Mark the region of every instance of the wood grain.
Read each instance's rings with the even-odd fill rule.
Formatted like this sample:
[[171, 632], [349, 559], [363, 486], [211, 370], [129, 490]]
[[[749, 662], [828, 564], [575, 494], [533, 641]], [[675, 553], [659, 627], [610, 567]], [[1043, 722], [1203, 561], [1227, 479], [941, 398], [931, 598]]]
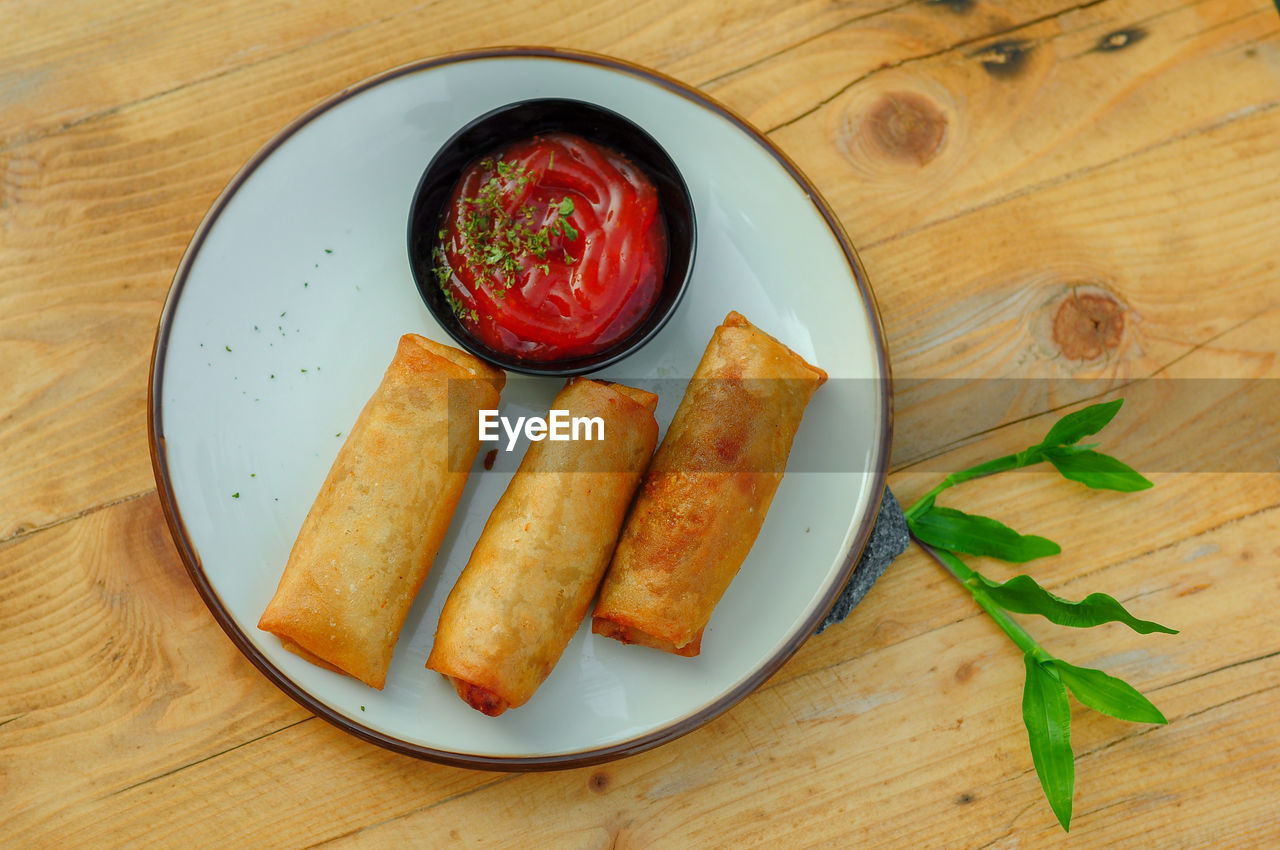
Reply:
[[[342, 837], [375, 845], [458, 829], [460, 838], [488, 835], [506, 846], [527, 833], [548, 847], [624, 834], [636, 846], [818, 838], [912, 844], [929, 841], [930, 818], [903, 834], [885, 833], [923, 802], [941, 814], [963, 804], [972, 842], [1008, 825], [1052, 835], [1052, 815], [1040, 805], [1017, 715], [1021, 664], [1015, 650], [936, 566], [914, 550], [897, 563], [852, 620], [815, 638], [758, 693], [719, 720], [674, 744], [613, 765], [522, 778], [427, 765], [362, 744], [304, 713], [251, 670], [204, 610], [168, 542], [155, 498], [148, 495], [4, 546], [0, 606], [0, 682], [0, 765], [7, 804], [0, 834], [24, 835], [43, 847], [105, 839], [118, 847], [143, 838], [170, 845], [194, 828], [214, 843], [261, 843], [283, 830], [296, 845]], [[1035, 569], [1042, 582], [1070, 598], [1104, 587], [1137, 612], [1181, 628], [1180, 636], [1137, 636], [1118, 626], [1080, 632], [1027, 622], [1052, 651], [1076, 663], [1102, 667], [1147, 691], [1173, 722], [1167, 730], [1132, 726], [1076, 709], [1075, 738], [1080, 776], [1077, 831], [1111, 839], [1119, 827], [1092, 828], [1089, 818], [1118, 819], [1112, 810], [1197, 804], [1202, 765], [1230, 735], [1264, 743], [1267, 725], [1255, 710], [1280, 681], [1280, 633], [1269, 614], [1277, 584], [1269, 563], [1280, 551], [1280, 484], [1268, 475], [1257, 480], [1271, 489], [1237, 500], [1271, 506], [1244, 516], [1225, 513], [1148, 552], [1126, 552], [1104, 518], [1115, 513], [1104, 494], [1056, 494], [1093, 533]], [[1142, 498], [1164, 495], [1170, 526], [1196, 521], [1194, 492], [1213, 504], [1240, 476], [1172, 476]], [[1219, 757], [1212, 780], [1230, 788], [1243, 824], [1275, 785], [1241, 788], [1232, 763]], [[297, 812], [297, 802], [336, 796], [367, 801], [349, 816], [319, 819]], [[503, 818], [468, 816], [470, 796], [482, 791]], [[1025, 496], [1054, 488], [1029, 484], [1027, 493], [1016, 494], [1020, 513], [1043, 515]], [[851, 822], [816, 817], [845, 800]], [[540, 823], [527, 818], [549, 799], [562, 802]], [[884, 815], [878, 826], [851, 816], [868, 806]], [[173, 801], [207, 797], [217, 801], [194, 812]], [[979, 492], [965, 492], [967, 508], [990, 511]], [[904, 611], [900, 599], [919, 598], [918, 611]], [[92, 768], [69, 776], [69, 762]]]
[[[1280, 844], [1274, 717], [1279, 707], [1280, 432], [1276, 430], [1280, 290], [1273, 235], [1280, 223], [1280, 18], [1263, 0], [1030, 0], [1012, 5], [968, 0], [552, 2], [213, 3], [0, 1], [0, 285], [0, 638], [0, 846], [486, 846], [1250, 847]], [[529, 776], [461, 771], [392, 754], [349, 737], [295, 705], [242, 658], [199, 601], [171, 544], [154, 489], [145, 432], [147, 374], [157, 319], [177, 263], [205, 211], [243, 162], [286, 123], [340, 88], [402, 63], [457, 49], [519, 42], [592, 50], [651, 66], [705, 90], [757, 124], [815, 180], [863, 255], [884, 317], [897, 381], [893, 490], [908, 503], [947, 471], [1033, 443], [1060, 412], [1087, 399], [1125, 395], [1130, 401], [1102, 438], [1107, 449], [1147, 471], [1157, 487], [1132, 495], [1093, 492], [1034, 470], [965, 486], [943, 500], [1062, 542], [1063, 554], [1028, 566], [1045, 586], [1068, 598], [1102, 590], [1181, 634], [1138, 636], [1117, 625], [1077, 632], [1022, 618], [1053, 653], [1131, 680], [1169, 716], [1168, 726], [1132, 726], [1072, 705], [1077, 784], [1072, 832], [1063, 836], [1038, 789], [1020, 720], [1019, 654], [943, 570], [914, 548], [896, 563], [847, 622], [814, 638], [758, 692], [710, 724], [664, 747], [608, 765]], [[974, 559], [994, 579], [1014, 575], [1010, 566]]]
[[[17, 504], [0, 502], [0, 539], [58, 521], [93, 506], [143, 492], [151, 482], [142, 447], [145, 352], [135, 341], [153, 336], [156, 311], [186, 241], [221, 186], [250, 154], [286, 122], [329, 93], [388, 66], [419, 57], [425, 46], [412, 44], [406, 23], [423, 10], [411, 7], [382, 18], [340, 31], [203, 77], [196, 70], [202, 55], [178, 49], [193, 40], [204, 18], [164, 17], [171, 37], [156, 36], [155, 64], [164, 65], [170, 50], [193, 64], [171, 88], [131, 90], [118, 108], [78, 115], [52, 136], [10, 146], [0, 159], [0, 209], [8, 237], [0, 248], [0, 351], [10, 362], [31, 362], [33, 367], [3, 378], [13, 413], [0, 424], [0, 468], [11, 483], [1, 493], [18, 493], [41, 481], [40, 498]], [[935, 310], [923, 308], [920, 296], [896, 299], [908, 321], [884, 306], [898, 375], [933, 375], [931, 364], [911, 357], [920, 342], [898, 337], [914, 326], [936, 329], [936, 286], [955, 269], [987, 268], [994, 279], [975, 286], [970, 279], [947, 280], [946, 287], [982, 293], [982, 302], [946, 311], [980, 333], [1001, 332], [1003, 313], [1033, 314], [1037, 292], [1061, 296], [1078, 283], [1116, 288], [1117, 267], [1132, 260], [1127, 250], [1114, 257], [1095, 246], [1083, 252], [1075, 242], [1061, 244], [1063, 231], [1076, 239], [1075, 221], [1047, 233], [1028, 232], [997, 255], [1014, 265], [1004, 269], [938, 248], [939, 232], [922, 233], [914, 242], [927, 248], [924, 258], [899, 243], [882, 252], [895, 261], [905, 259], [910, 266], [883, 265], [875, 248], [883, 232], [869, 226], [868, 211], [910, 210], [908, 219], [885, 222], [898, 234], [920, 228], [920, 212], [951, 215], [952, 245], [988, 250], [968, 235], [970, 229], [1015, 234], [1029, 218], [1057, 223], [1033, 198], [1012, 211], [1020, 226], [999, 222], [958, 218], [960, 209], [989, 203], [1002, 184], [998, 173], [986, 168], [939, 169], [938, 158], [964, 165], [1007, 134], [1004, 124], [948, 142], [947, 150], [923, 169], [882, 151], [868, 164], [839, 149], [850, 129], [813, 129], [858, 111], [856, 104], [900, 95], [901, 53], [886, 70], [868, 75], [852, 67], [857, 83], [835, 100], [774, 133], [779, 143], [813, 174], [830, 174], [822, 186], [862, 250], [874, 281], [914, 283]], [[753, 26], [732, 31], [764, 33], [754, 51], [736, 52], [749, 70], [791, 38], [811, 50], [849, 30], [862, 34], [869, 21], [912, 33], [955, 22], [955, 12], [929, 5], [878, 11], [856, 5], [840, 20], [784, 13], [780, 22], [757, 16]], [[1079, 115], [1084, 128], [1100, 116], [1063, 108], [1071, 97], [1095, 90], [1096, 79], [1062, 71], [1072, 85], [1037, 78], [986, 86], [990, 74], [958, 50], [942, 51], [918, 45], [912, 73], [941, 74], [938, 84], [986, 95], [1012, 88], [1030, 98], [1049, 84], [1064, 103], [1040, 102], [1020, 108]], [[1256, 13], [1233, 18], [1225, 11], [1194, 47], [1219, 63], [1193, 79], [1225, 74], [1244, 81], [1231, 92], [1243, 103], [1269, 80], [1251, 39], [1266, 32], [1267, 20]], [[1047, 157], [1042, 147], [1062, 142], [1062, 128], [1021, 145], [1027, 154], [1009, 159], [1007, 183], [1025, 188], [1054, 182], [1082, 167], [1079, 158], [1107, 152], [1099, 139], [1132, 149], [1137, 135], [1127, 123], [1114, 133], [1086, 135], [1090, 142]], [[1021, 10], [1022, 27], [1009, 18], [968, 12], [959, 19], [976, 21], [963, 35], [971, 42], [980, 33], [1014, 33], [1024, 40], [1062, 24], [1052, 5]], [[1255, 198], [1237, 198], [1233, 191], [1191, 197], [1186, 225], [1216, 234], [1216, 216], [1225, 209], [1246, 217]], [[1191, 248], [1209, 236], [1196, 231], [1177, 241], [1168, 233], [1165, 196], [1158, 189], [1151, 194], [1160, 207], [1145, 214], [1156, 230], [1155, 254], [1170, 243]], [[1188, 343], [1152, 353], [1167, 360], [1239, 319], [1227, 314], [1211, 325], [1160, 330]], [[1182, 144], [1165, 145], [1164, 159], [1142, 177], [1143, 186], [1161, 186], [1167, 169], [1181, 169]], [[1213, 113], [1201, 121], [1211, 123], [1238, 101], [1198, 95], [1176, 105]], [[1097, 43], [1112, 18], [1077, 23], [1072, 51]], [[57, 265], [38, 263], [49, 227], [76, 250], [63, 253]], [[659, 60], [656, 46], [624, 51], [613, 40], [573, 45], [616, 52], [639, 61]], [[1210, 258], [1243, 263], [1255, 278], [1270, 268], [1254, 249], [1249, 254], [1210, 252]], [[1140, 48], [1150, 53], [1160, 46], [1154, 33], [1127, 50], [1085, 56], [1114, 63]], [[964, 116], [1003, 116], [1007, 103], [975, 103]], [[1266, 192], [1242, 164], [1234, 178], [1241, 192]], [[1028, 264], [1017, 244], [1035, 245], [1056, 268]], [[85, 60], [95, 69], [113, 63], [112, 38], [103, 38], [103, 52]], [[1130, 172], [1133, 164], [1123, 160], [1094, 179], [1110, 187], [1109, 177]], [[1012, 169], [1023, 159], [1056, 164], [1056, 171]], [[904, 186], [923, 186], [932, 203], [920, 205], [920, 195], [900, 197]], [[1152, 15], [1162, 28], [1195, 13]], [[1069, 180], [1079, 195], [1096, 193], [1096, 182]], [[1071, 20], [1104, 14], [1091, 6], [1065, 16]], [[1144, 112], [1131, 123], [1138, 128], [1160, 127]], [[750, 102], [724, 99], [758, 121]], [[1236, 277], [1234, 268], [1204, 269], [1202, 273]], [[1036, 60], [1052, 70], [1071, 63], [1050, 58]], [[1205, 158], [1241, 153], [1210, 148]], [[857, 185], [857, 201], [846, 200], [845, 187]], [[689, 69], [715, 75], [718, 69], [690, 64]], [[1080, 215], [1105, 228], [1086, 206]], [[1123, 190], [1111, 190], [1110, 197], [1130, 203]], [[1157, 266], [1151, 277], [1162, 285], [1167, 278]], [[1234, 131], [1218, 135], [1238, 147]], [[46, 86], [16, 87], [46, 93]], [[763, 17], [772, 3], [752, 11]], [[1267, 127], [1254, 134], [1261, 145]], [[1042, 201], [1058, 210], [1056, 197]], [[531, 23], [517, 16], [511, 26]]]
[[[828, 31], [893, 7], [888, 0], [830, 3], [811, 0], [783, 5], [755, 0], [738, 4], [732, 16], [720, 15], [717, 2], [652, 2], [620, 10], [609, 2], [513, 4], [492, 0], [462, 4], [428, 0], [400, 0], [378, 3], [376, 10], [351, 5], [312, 10], [297, 2], [249, 5], [231, 0], [199, 4], [154, 0], [130, 4], [127, 10], [108, 5], [75, 3], [71, 14], [36, 14], [32, 4], [6, 0], [0, 10], [24, 36], [21, 48], [11, 48], [0, 87], [8, 96], [0, 127], [0, 150], [157, 98], [174, 95], [187, 86], [271, 62], [289, 65], [293, 74], [320, 76], [330, 92], [398, 64], [460, 49], [508, 44], [544, 44], [605, 52], [657, 67], [695, 83], [736, 69]], [[353, 50], [372, 51], [375, 47], [382, 55], [362, 62]], [[689, 32], [690, 19], [712, 23]], [[85, 87], [84, 76], [91, 74], [97, 85]]]
[[[1088, 170], [1271, 107], [1276, 101], [1273, 67], [1256, 40], [1277, 37], [1276, 20], [1257, 2], [1200, 3], [1188, 6], [1122, 1], [1097, 4], [1001, 32], [998, 36], [863, 74], [854, 66], [852, 83], [810, 111], [787, 117], [774, 136], [807, 170], [838, 175], [823, 185], [825, 196], [839, 208], [855, 243], [865, 248], [1010, 195], [1082, 176]], [[944, 142], [921, 162], [918, 156], [905, 156], [866, 123], [883, 97], [894, 94], [917, 94], [946, 122]], [[1111, 33], [1137, 27], [1146, 34], [1121, 50], [1098, 50]], [[992, 45], [1018, 49], [1017, 60], [993, 61]], [[1228, 76], [1234, 79], [1230, 91], [1211, 82]], [[1180, 191], [1179, 201], [1194, 200], [1190, 187]]]

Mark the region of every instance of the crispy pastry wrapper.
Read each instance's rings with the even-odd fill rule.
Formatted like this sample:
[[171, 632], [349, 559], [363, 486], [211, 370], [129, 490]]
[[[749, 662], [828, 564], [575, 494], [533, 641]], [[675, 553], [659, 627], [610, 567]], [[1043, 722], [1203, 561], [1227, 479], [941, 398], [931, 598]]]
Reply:
[[557, 395], [551, 407], [575, 417], [600, 417], [604, 439], [533, 442], [489, 518], [465, 568], [446, 601], [426, 666], [448, 677], [464, 702], [492, 717], [527, 702], [550, 673], [585, 616], [607, 566], [632, 497], [657, 442], [656, 394], [626, 386], [575, 378]]
[[732, 311], [713, 335], [643, 481], [604, 580], [593, 615], [592, 630], [598, 634], [684, 656], [698, 655], [705, 626], [756, 540], [784, 471], [790, 450], [808, 402], [828, 375]]
[[[478, 448], [477, 418], [480, 408], [496, 408], [506, 375], [469, 354], [415, 334], [405, 334], [381, 382], [356, 420], [300, 530], [275, 594], [257, 626], [280, 637], [285, 648], [322, 667], [347, 674], [381, 690], [406, 615], [433, 562], [457, 506]], [[472, 411], [469, 417], [456, 415], [461, 410]]]

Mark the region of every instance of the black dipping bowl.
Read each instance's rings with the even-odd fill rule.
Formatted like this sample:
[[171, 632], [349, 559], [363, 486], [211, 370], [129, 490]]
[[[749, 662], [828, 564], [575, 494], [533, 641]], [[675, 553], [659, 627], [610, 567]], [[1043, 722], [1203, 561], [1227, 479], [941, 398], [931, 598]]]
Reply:
[[[438, 322], [463, 349], [501, 368], [530, 375], [569, 376], [599, 370], [624, 358], [652, 340], [673, 314], [688, 284], [695, 252], [696, 232], [694, 209], [687, 186], [673, 161], [655, 140], [635, 123], [609, 110], [589, 103], [562, 99], [537, 99], [508, 104], [477, 118], [455, 133], [439, 150], [422, 175], [410, 208], [407, 243], [410, 267], [420, 294]], [[477, 339], [457, 320], [434, 276], [432, 255], [440, 225], [453, 190], [468, 165], [510, 144], [550, 131], [570, 132], [623, 154], [647, 175], [656, 188], [667, 227], [668, 260], [665, 278], [656, 304], [640, 325], [613, 346], [591, 355], [559, 360], [525, 360], [490, 348]]]

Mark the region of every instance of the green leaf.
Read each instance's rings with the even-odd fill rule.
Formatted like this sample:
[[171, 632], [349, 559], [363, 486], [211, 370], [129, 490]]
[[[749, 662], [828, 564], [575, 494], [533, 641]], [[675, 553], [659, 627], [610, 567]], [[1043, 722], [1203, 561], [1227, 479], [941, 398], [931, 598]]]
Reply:
[[1034, 765], [1046, 798], [1064, 830], [1069, 830], [1074, 788], [1074, 762], [1070, 742], [1070, 707], [1065, 687], [1054, 670], [1045, 666], [1029, 653], [1024, 656], [1026, 672], [1022, 709]]
[[1097, 433], [1111, 421], [1118, 412], [1123, 403], [1124, 399], [1117, 399], [1110, 402], [1095, 404], [1066, 415], [1053, 425], [1038, 447], [1062, 446], [1075, 444], [1084, 437]]
[[1064, 477], [1084, 484], [1092, 488], [1129, 492], [1147, 489], [1153, 486], [1152, 482], [1116, 458], [1095, 451], [1068, 447], [1043, 449], [1046, 457]]
[[1061, 550], [1057, 544], [1045, 538], [1032, 535], [1023, 535], [995, 520], [984, 516], [968, 514], [955, 509], [931, 505], [928, 509], [909, 520], [911, 531], [928, 544], [942, 549], [976, 555], [988, 556], [1015, 563], [1021, 563], [1037, 558], [1058, 554]]
[[1007, 610], [1019, 613], [1040, 615], [1056, 624], [1079, 628], [1091, 627], [1109, 622], [1121, 622], [1142, 635], [1157, 632], [1177, 635], [1177, 631], [1160, 624], [1135, 618], [1114, 597], [1101, 593], [1093, 593], [1077, 603], [1049, 593], [1028, 575], [1019, 575], [1002, 584], [994, 582], [974, 571], [973, 577], [992, 600]]
[[1125, 721], [1160, 724], [1167, 723], [1166, 717], [1147, 698], [1129, 684], [1100, 670], [1075, 666], [1056, 658], [1050, 661], [1062, 681], [1082, 704], [1108, 715]]

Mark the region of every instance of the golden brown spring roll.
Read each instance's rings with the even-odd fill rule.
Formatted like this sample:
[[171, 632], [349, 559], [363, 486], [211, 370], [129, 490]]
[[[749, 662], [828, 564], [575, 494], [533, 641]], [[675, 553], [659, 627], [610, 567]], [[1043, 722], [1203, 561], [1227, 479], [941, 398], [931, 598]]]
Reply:
[[704, 626], [755, 542], [784, 471], [791, 446], [810, 397], [828, 376], [733, 311], [715, 331], [644, 479], [604, 580], [593, 616], [592, 632], [684, 656], [698, 655]]
[[285, 648], [322, 667], [350, 675], [381, 690], [406, 615], [433, 562], [458, 503], [479, 446], [477, 423], [479, 409], [496, 407], [506, 374], [466, 353], [414, 334], [405, 334], [381, 382], [355, 422], [300, 530], [277, 590], [257, 626], [280, 637]]
[[533, 442], [489, 518], [465, 568], [446, 601], [426, 666], [447, 676], [464, 702], [492, 717], [528, 701], [553, 668], [585, 616], [607, 566], [628, 507], [657, 441], [656, 394], [626, 386], [579, 379], [569, 382], [552, 403], [552, 410], [567, 410], [570, 417], [600, 417], [604, 439]]

